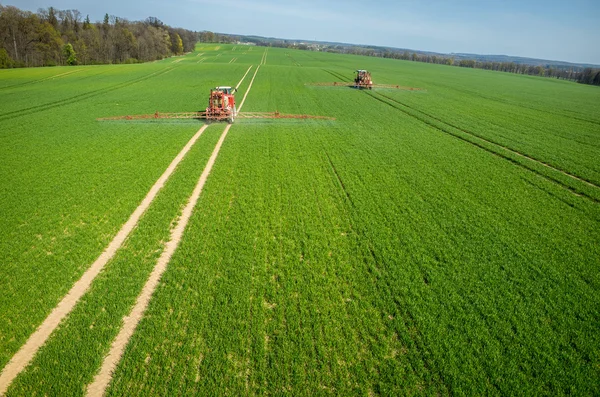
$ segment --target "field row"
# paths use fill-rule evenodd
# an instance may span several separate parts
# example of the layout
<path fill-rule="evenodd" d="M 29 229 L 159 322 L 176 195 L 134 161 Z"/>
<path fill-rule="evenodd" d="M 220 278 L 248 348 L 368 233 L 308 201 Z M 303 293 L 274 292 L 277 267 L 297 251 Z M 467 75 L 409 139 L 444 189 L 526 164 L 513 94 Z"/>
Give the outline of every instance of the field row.
<path fill-rule="evenodd" d="M 598 92 L 573 83 L 416 63 L 282 49 L 200 44 L 194 54 L 146 65 L 86 68 L 52 79 L 47 71 L 31 71 L 30 79 L 0 80 L 0 95 L 26 98 L 2 109 L 0 154 L 8 160 L 0 166 L 0 208 L 9 215 L 0 219 L 0 250 L 3 254 L 0 297 L 0 349 L 0 368 L 4 365 L 106 245 L 179 150 L 202 125 L 194 121 L 96 122 L 94 118 L 115 115 L 203 109 L 209 87 L 235 83 L 251 65 L 261 64 L 243 111 L 325 115 L 336 120 L 238 120 L 231 128 L 185 232 L 115 373 L 108 395 L 189 394 L 243 395 L 578 394 L 600 394 L 598 315 L 600 216 L 597 189 L 558 171 L 563 171 L 598 185 Z M 96 373 L 155 263 L 223 128 L 211 125 L 190 151 L 125 244 L 92 285 L 91 289 L 10 388 L 8 395 L 82 395 Z M 309 82 L 349 80 L 357 68 L 371 69 L 376 82 L 419 87 L 425 91 L 360 91 L 347 88 L 305 86 Z M 238 104 L 248 89 L 244 83 L 237 95 Z"/>
<path fill-rule="evenodd" d="M 137 84 L 120 86 L 115 90 L 107 90 L 100 95 L 101 101 L 90 95 L 54 108 L 51 112 L 43 110 L 27 116 L 3 121 L 2 163 L 0 200 L 4 214 L 0 222 L 0 244 L 3 272 L 0 282 L 0 308 L 4 321 L 0 322 L 0 367 L 4 365 L 108 244 L 170 162 L 201 125 L 194 121 L 165 124 L 147 123 L 98 123 L 94 118 L 122 111 L 121 104 L 136 103 L 140 112 L 148 112 L 155 107 L 141 106 L 140 101 L 151 101 L 156 84 L 178 91 L 180 76 L 165 74 L 170 68 L 163 66 L 147 86 L 129 73 L 122 74 Z M 223 72 L 206 67 L 205 91 L 218 84 Z M 228 83 L 234 85 L 247 69 L 247 65 L 232 68 Z M 34 91 L 25 93 L 33 103 L 46 103 L 47 99 Z M 139 65 L 147 68 L 138 70 L 140 75 L 147 75 L 147 70 L 155 70 L 155 65 Z M 54 81 L 41 82 L 39 89 L 47 89 Z M 54 89 L 59 94 L 65 95 L 69 92 L 63 87 Z M 200 106 L 207 106 L 200 98 L 192 100 Z M 78 86 L 78 80 L 63 83 Z M 87 84 L 88 90 L 94 91 L 93 84 Z M 36 84 L 26 85 L 28 91 Z M 178 104 L 175 95 L 171 102 Z M 112 71 L 110 67 L 105 67 L 107 73 Z"/>

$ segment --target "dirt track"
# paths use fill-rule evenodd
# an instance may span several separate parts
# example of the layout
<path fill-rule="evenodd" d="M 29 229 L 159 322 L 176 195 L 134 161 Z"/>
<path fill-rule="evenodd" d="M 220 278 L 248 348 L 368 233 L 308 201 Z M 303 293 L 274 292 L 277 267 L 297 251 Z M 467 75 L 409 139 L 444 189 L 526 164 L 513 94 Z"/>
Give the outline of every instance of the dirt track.
<path fill-rule="evenodd" d="M 267 55 L 267 53 L 268 49 L 265 49 L 265 50 L 262 57 L 260 65 L 266 65 Z"/>
<path fill-rule="evenodd" d="M 261 66 L 258 66 L 251 80 L 248 88 L 237 110 L 239 112 L 241 112 L 242 107 L 245 102 L 246 98 L 248 95 L 252 87 L 252 85 L 260 67 Z"/>
<path fill-rule="evenodd" d="M 188 202 L 171 233 L 170 239 L 167 243 L 150 276 L 137 299 L 135 304 L 128 316 L 124 317 L 122 327 L 112 344 L 108 354 L 105 358 L 99 372 L 87 389 L 87 396 L 95 397 L 103 396 L 110 383 L 114 371 L 120 360 L 127 345 L 149 304 L 153 294 L 173 254 L 178 246 L 207 179 L 210 173 L 231 125 L 227 125 L 224 130 L 208 161 Z M 240 111 L 250 90 L 260 66 L 258 66 L 240 104 Z M 251 68 L 250 67 L 242 79 L 238 84 L 238 88 L 243 81 Z"/>
<path fill-rule="evenodd" d="M 207 127 L 206 124 L 194 135 L 152 187 L 146 196 L 117 234 L 105 250 L 91 266 L 73 286 L 67 294 L 7 364 L 0 375 L 0 396 L 4 394 L 16 376 L 26 367 L 59 324 L 73 309 L 82 296 L 86 293 L 95 278 L 117 251 L 137 224 L 139 220 L 184 157 Z"/>
<path fill-rule="evenodd" d="M 170 240 L 166 243 L 165 248 L 136 301 L 134 306 L 128 316 L 124 317 L 122 328 L 112 344 L 108 354 L 105 358 L 99 372 L 87 389 L 87 396 L 103 396 L 111 381 L 113 372 L 118 364 L 127 345 L 149 304 L 153 294 L 173 254 L 178 246 L 207 179 L 211 171 L 223 143 L 231 126 L 227 124 L 211 155 L 188 202 L 171 233 Z M 239 107 L 240 111 L 246 98 L 249 93 L 259 68 L 258 66 Z M 252 67 L 250 67 L 236 87 L 239 87 Z"/>
<path fill-rule="evenodd" d="M 141 217 L 184 157 L 207 127 L 205 124 L 190 140 L 152 187 L 146 196 L 117 234 L 105 250 L 77 282 L 43 322 L 11 359 L 0 374 L 0 396 L 4 395 L 9 386 L 19 373 L 24 370 L 60 323 L 74 308 L 83 295 L 87 292 L 93 281 L 103 268 L 114 256 L 131 232 L 135 228 Z M 211 158 L 213 162 L 224 139 L 229 129 L 228 125 Z M 155 277 L 161 266 L 160 260 L 147 283 L 148 284 L 157 276 L 156 283 L 164 269 Z M 252 67 L 250 66 L 238 84 L 240 86 Z M 126 325 L 129 318 L 134 318 L 136 312 L 132 312 L 125 320 Z M 173 251 L 175 249 L 181 237 L 175 239 Z M 139 297 L 138 301 L 142 300 L 146 286 Z M 207 167 L 209 173 L 212 166 L 211 159 Z M 131 335 L 130 335 L 123 340 L 125 346 Z M 251 83 L 244 97 L 244 100 L 250 89 Z M 147 298 L 148 302 L 152 293 L 151 290 Z M 163 266 L 167 268 L 168 258 Z M 139 318 L 133 324 L 134 330 Z M 187 223 L 181 221 L 177 224 L 184 223 L 183 229 Z M 172 233 L 172 241 L 176 235 Z M 164 252 L 168 252 L 168 244 Z M 140 318 L 145 306 L 139 314 Z M 177 228 L 171 232 L 176 233 Z M 118 337 L 114 344 L 119 341 Z"/>
<path fill-rule="evenodd" d="M 112 343 L 109 353 L 106 357 L 99 372 L 87 389 L 87 396 L 103 396 L 106 389 L 111 381 L 113 372 L 119 362 L 128 343 L 150 302 L 152 296 L 168 264 L 180 241 L 209 174 L 213 166 L 222 144 L 229 130 L 231 125 L 227 125 L 218 142 L 195 188 L 174 229 L 171 230 L 171 237 L 146 283 L 137 299 L 135 304 L 128 316 L 124 317 L 122 329 Z"/>

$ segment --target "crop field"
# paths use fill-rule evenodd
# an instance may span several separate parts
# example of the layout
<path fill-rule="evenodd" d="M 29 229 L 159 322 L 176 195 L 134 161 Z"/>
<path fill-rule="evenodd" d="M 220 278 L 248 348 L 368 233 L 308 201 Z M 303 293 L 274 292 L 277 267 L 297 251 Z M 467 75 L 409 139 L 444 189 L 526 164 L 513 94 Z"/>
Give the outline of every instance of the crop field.
<path fill-rule="evenodd" d="M 0 70 L 0 396 L 165 395 L 600 395 L 600 89 L 559 80 L 412 62 L 242 45 L 199 44 L 194 53 L 146 64 Z M 329 116 L 336 119 L 239 119 L 232 125 L 185 120 L 97 121 L 103 117 L 204 110 L 211 87 L 238 84 L 236 103 L 244 102 L 242 111 Z M 401 85 L 422 90 L 372 89 L 311 85 L 322 82 L 350 82 L 356 69 L 369 69 L 376 83 Z M 51 325 L 49 320 L 67 300 L 72 305 Z M 69 298 L 82 280 L 88 280 L 78 298 Z"/>

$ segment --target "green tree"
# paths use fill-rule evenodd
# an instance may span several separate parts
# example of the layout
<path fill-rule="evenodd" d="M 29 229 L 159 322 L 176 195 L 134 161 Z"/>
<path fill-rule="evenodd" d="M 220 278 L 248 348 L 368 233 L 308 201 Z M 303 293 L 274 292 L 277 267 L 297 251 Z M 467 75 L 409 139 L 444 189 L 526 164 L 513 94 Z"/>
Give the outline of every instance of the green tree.
<path fill-rule="evenodd" d="M 72 45 L 68 42 L 63 48 L 63 52 L 64 56 L 68 59 L 66 61 L 67 65 L 76 65 L 77 63 L 76 53 L 75 52 Z"/>
<path fill-rule="evenodd" d="M 58 21 L 56 9 L 52 8 L 54 7 L 49 7 L 48 10 L 48 22 L 56 29 L 58 29 Z"/>
<path fill-rule="evenodd" d="M 83 29 L 86 30 L 90 29 L 91 27 L 91 23 L 89 17 L 89 15 L 87 15 L 84 21 L 83 25 Z"/>
<path fill-rule="evenodd" d="M 173 47 L 173 52 L 178 55 L 183 54 L 184 49 L 183 46 L 183 42 L 179 34 L 177 33 L 175 33 Z"/>
<path fill-rule="evenodd" d="M 7 52 L 5 48 L 0 48 L 0 69 L 12 68 L 14 64 L 14 62 Z"/>
<path fill-rule="evenodd" d="M 78 65 L 79 64 L 87 65 L 88 55 L 88 48 L 83 38 L 79 38 L 74 44 L 73 47 L 75 51 L 77 58 Z"/>
<path fill-rule="evenodd" d="M 60 35 L 52 25 L 48 22 L 44 22 L 37 27 L 37 39 L 36 48 L 41 60 L 39 65 L 48 66 L 53 66 L 60 63 L 61 50 L 63 46 L 63 42 Z"/>
<path fill-rule="evenodd" d="M 535 74 L 536 74 L 543 77 L 545 74 L 545 68 L 544 68 L 541 66 L 537 66 L 535 70 Z"/>
<path fill-rule="evenodd" d="M 108 13 L 106 13 L 102 24 L 102 28 L 105 39 L 107 35 L 110 27 L 110 22 Z"/>
<path fill-rule="evenodd" d="M 215 35 L 213 32 L 209 31 L 204 31 L 200 33 L 199 38 L 201 42 L 215 42 Z"/>

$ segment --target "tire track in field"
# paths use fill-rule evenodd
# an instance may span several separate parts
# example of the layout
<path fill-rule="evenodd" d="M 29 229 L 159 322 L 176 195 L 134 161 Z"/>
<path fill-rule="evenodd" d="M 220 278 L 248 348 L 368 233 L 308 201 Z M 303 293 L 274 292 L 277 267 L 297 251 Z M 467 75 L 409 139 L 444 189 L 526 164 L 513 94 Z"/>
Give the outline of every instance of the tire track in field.
<path fill-rule="evenodd" d="M 0 121 L 3 121 L 25 116 L 35 113 L 44 111 L 85 100 L 110 92 L 133 85 L 134 84 L 145 81 L 151 78 L 160 76 L 172 70 L 173 66 L 139 78 L 122 83 L 109 87 L 102 88 L 84 93 L 76 95 L 72 97 L 44 104 L 0 114 Z"/>
<path fill-rule="evenodd" d="M 124 351 L 149 305 L 151 298 L 159 283 L 162 276 L 166 270 L 169 263 L 181 240 L 208 177 L 213 167 L 223 143 L 232 124 L 227 124 L 204 169 L 193 192 L 175 225 L 170 232 L 170 240 L 165 244 L 165 248 L 158 260 L 129 314 L 123 318 L 123 324 L 118 334 L 112 343 L 108 354 L 105 358 L 99 371 L 92 382 L 88 385 L 86 395 L 95 397 L 104 395 L 112 379 L 114 371 L 121 360 Z M 240 112 L 252 86 L 253 82 L 260 67 L 260 64 L 255 72 L 239 107 Z M 252 66 L 248 70 L 237 86 L 241 85 Z"/>
<path fill-rule="evenodd" d="M 476 134 L 450 124 L 436 117 L 419 110 L 411 107 L 389 97 L 379 93 L 374 93 L 363 91 L 368 95 L 377 100 L 400 111 L 409 116 L 423 123 L 428 125 L 438 131 L 445 133 L 497 156 L 509 161 L 510 162 L 566 189 L 576 195 L 580 195 L 600 204 L 600 199 L 599 199 L 577 189 L 554 177 L 545 174 L 511 157 L 507 154 L 501 153 L 504 151 L 529 161 L 535 164 L 546 167 L 550 170 L 561 174 L 594 188 L 600 188 L 598 185 L 539 160 L 499 144 L 493 141 L 481 137 Z M 477 142 L 459 134 L 451 131 L 448 127 L 458 130 L 470 137 L 482 142 Z M 427 118 L 434 120 L 443 125 L 441 126 L 436 124 Z M 495 150 L 485 146 L 485 143 L 497 149 Z M 394 102 L 390 104 L 387 100 Z M 395 103 L 404 107 L 399 107 Z M 420 116 L 414 113 L 420 113 Z"/>
<path fill-rule="evenodd" d="M 169 178 L 200 136 L 209 125 L 205 124 L 190 140 L 152 187 L 146 196 L 101 255 L 73 286 L 67 294 L 52 311 L 49 315 L 11 359 L 0 374 L 0 396 L 2 396 L 19 373 L 23 371 L 35 356 L 38 351 L 45 343 L 64 318 L 70 313 L 81 298 L 87 291 L 96 277 L 125 241 L 128 236 L 136 226 L 140 219 Z M 251 65 L 244 75 L 238 86 L 242 83 L 252 67 Z"/>
<path fill-rule="evenodd" d="M 401 320 L 403 326 L 399 327 L 394 326 L 389 329 L 408 338 L 402 338 L 409 349 L 409 365 L 414 372 L 415 358 L 420 362 L 433 379 L 430 384 L 435 385 L 438 394 L 446 395 L 454 392 L 453 386 L 439 364 L 439 360 L 428 346 L 420 323 L 413 313 L 405 300 L 398 296 L 393 296 L 388 304 L 397 310 L 396 316 Z M 395 289 L 395 285 L 391 282 L 389 277 L 381 274 L 387 272 L 381 264 L 386 262 L 382 255 L 378 254 L 377 249 L 371 238 L 365 231 L 365 227 L 361 224 L 360 220 L 356 220 L 356 208 L 349 192 L 329 153 L 325 149 L 324 153 L 330 166 L 330 172 L 336 188 L 343 192 L 340 196 L 343 200 L 343 194 L 347 199 L 346 206 L 351 208 L 345 211 L 350 231 L 356 236 L 356 241 L 365 241 L 357 244 L 364 251 L 366 256 L 371 256 L 373 265 L 379 271 L 376 273 L 369 270 L 376 279 L 381 291 L 391 291 Z M 494 388 L 499 390 L 497 383 L 492 378 L 486 371 L 487 379 Z M 389 313 L 389 307 L 385 309 L 377 303 L 372 303 L 383 313 Z"/>
<path fill-rule="evenodd" d="M 222 134 L 188 202 L 171 233 L 170 240 L 165 244 L 165 248 L 158 260 L 150 276 L 146 282 L 131 311 L 123 320 L 123 325 L 119 333 L 113 341 L 109 352 L 103 362 L 101 369 L 87 389 L 87 396 L 103 396 L 112 378 L 112 373 L 121 359 L 123 352 L 148 306 L 155 290 L 172 256 L 179 244 L 209 174 L 213 166 L 222 144 L 231 126 L 229 123 Z"/>
<path fill-rule="evenodd" d="M 332 70 L 323 69 L 323 70 L 336 78 L 340 79 L 343 81 L 345 81 L 349 82 L 351 81 L 347 78 L 349 77 L 344 76 L 339 73 L 331 71 Z"/>
<path fill-rule="evenodd" d="M 405 326 L 406 333 L 412 343 L 412 347 L 415 355 L 420 357 L 421 361 L 428 372 L 442 384 L 442 389 L 451 389 L 450 385 L 444 376 L 444 373 L 440 370 L 440 366 L 436 364 L 436 359 L 426 345 L 425 340 L 418 322 L 413 314 L 407 307 L 406 303 L 401 301 L 398 297 L 393 299 L 393 306 L 396 307 L 402 316 L 402 320 Z M 355 217 L 353 214 L 356 208 L 349 191 L 328 152 L 324 152 L 330 166 L 330 171 L 337 182 L 337 186 L 344 194 L 351 209 L 346 214 L 349 220 L 349 226 L 351 231 L 365 241 L 364 246 L 373 260 L 373 264 L 381 271 L 382 270 L 378 263 L 386 262 L 377 254 L 375 246 L 371 239 L 360 225 L 360 222 L 355 222 Z M 379 279 L 387 288 L 387 290 L 394 290 L 393 286 L 388 279 L 384 277 Z M 412 328 L 415 332 L 409 332 Z M 355 227 L 357 223 L 359 227 Z"/>
<path fill-rule="evenodd" d="M 268 49 L 265 49 L 265 51 L 263 53 L 260 65 L 266 65 L 267 57 L 267 53 Z"/>
<path fill-rule="evenodd" d="M 327 158 L 332 171 L 341 188 L 352 207 L 355 207 L 354 201 L 352 199 L 349 192 L 346 187 L 346 186 L 343 181 L 328 152 L 325 152 Z"/>
<path fill-rule="evenodd" d="M 56 75 L 34 80 L 2 87 L 0 87 L 0 90 L 8 89 L 17 87 L 21 87 L 27 85 L 44 82 L 44 81 L 51 80 L 57 78 L 64 77 L 68 75 L 80 72 L 84 70 L 82 67 L 81 69 L 79 69 L 63 73 Z"/>
<path fill-rule="evenodd" d="M 598 185 L 593 182 L 580 177 L 542 161 L 513 149 L 488 139 L 478 134 L 455 125 L 418 109 L 416 109 L 397 100 L 380 93 L 377 93 L 387 99 L 427 116 L 441 123 L 461 131 L 476 138 L 501 148 L 505 150 L 551 169 L 554 171 L 558 172 L 584 183 L 592 187 L 600 188 Z"/>
<path fill-rule="evenodd" d="M 554 116 L 559 115 L 563 117 L 572 119 L 593 124 L 600 125 L 600 121 L 596 120 L 588 119 L 574 115 L 563 113 L 559 113 L 543 109 L 537 108 L 533 106 L 526 104 L 521 103 L 517 104 L 510 101 L 506 100 L 496 97 L 487 96 L 478 92 L 459 88 L 445 84 L 438 84 L 438 85 L 457 91 L 462 92 L 467 94 L 499 103 L 510 106 L 523 107 L 535 111 Z"/>
<path fill-rule="evenodd" d="M 482 145 L 460 136 L 438 126 L 387 102 L 375 96 L 378 95 L 386 99 L 432 119 L 442 124 L 460 131 L 468 135 L 520 157 L 538 164 L 595 188 L 600 188 L 600 187 L 593 182 L 553 166 L 547 163 L 483 137 L 478 134 L 460 127 L 452 124 L 428 113 L 412 107 L 395 99 L 383 94 L 363 91 L 368 95 L 396 109 L 401 111 L 409 116 L 418 120 L 442 132 L 444 132 L 487 151 L 535 173 L 551 181 L 560 185 L 575 194 L 581 194 L 590 199 L 596 202 L 600 202 L 599 200 L 584 193 L 574 190 L 572 186 L 567 185 L 560 181 L 545 175 L 515 160 L 489 149 Z M 348 79 L 340 74 L 326 69 L 322 69 L 334 77 L 339 78 L 343 81 Z"/>
<path fill-rule="evenodd" d="M 167 68 L 136 79 L 120 83 L 114 86 L 102 88 L 76 95 L 72 97 L 44 104 L 0 114 L 0 120 L 10 119 L 15 117 L 4 117 L 17 113 L 16 117 L 33 113 L 30 111 L 36 111 L 34 112 L 42 111 L 87 99 L 99 95 L 132 85 L 166 73 L 172 70 L 173 66 Z"/>
<path fill-rule="evenodd" d="M 137 79 L 118 84 L 114 86 L 90 91 L 67 98 L 44 104 L 0 114 L 0 121 L 27 115 L 36 112 L 42 111 L 87 99 L 104 93 L 113 91 L 148 79 L 152 77 L 159 76 L 169 71 L 173 68 L 171 67 L 150 74 Z"/>
<path fill-rule="evenodd" d="M 59 324 L 74 308 L 77 303 L 87 291 L 96 277 L 121 246 L 136 226 L 142 216 L 188 152 L 207 127 L 205 124 L 190 140 L 155 183 L 142 201 L 108 246 L 91 266 L 85 272 L 43 322 L 11 359 L 0 374 L 0 395 L 3 395 L 16 376 L 24 369 L 34 357 L 37 352 L 44 344 Z"/>
<path fill-rule="evenodd" d="M 405 104 L 397 100 L 380 93 L 377 93 L 387 99 L 397 103 L 412 110 L 422 114 L 448 126 L 456 129 L 485 142 L 499 147 L 516 155 L 537 163 L 569 177 L 584 183 L 592 187 L 600 188 L 600 186 L 591 181 L 573 174 L 530 156 L 488 139 L 478 134 L 458 126 L 452 124 L 437 117 Z"/>
<path fill-rule="evenodd" d="M 241 110 L 250 91 L 255 78 L 260 68 L 260 64 L 255 71 L 255 72 L 251 80 L 248 88 L 240 104 L 239 109 L 237 109 L 238 113 L 242 111 Z"/>

